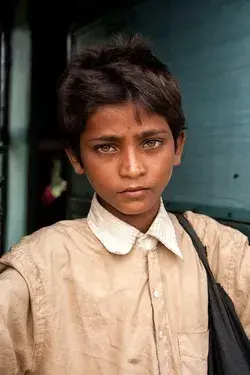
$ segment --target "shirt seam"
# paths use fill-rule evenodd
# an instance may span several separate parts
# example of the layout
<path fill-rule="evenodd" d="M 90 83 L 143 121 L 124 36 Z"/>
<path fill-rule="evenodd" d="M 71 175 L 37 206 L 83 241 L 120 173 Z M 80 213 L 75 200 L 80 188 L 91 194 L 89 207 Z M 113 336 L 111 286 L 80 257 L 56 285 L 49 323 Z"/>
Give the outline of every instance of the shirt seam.
<path fill-rule="evenodd" d="M 44 352 L 47 334 L 46 330 L 47 324 L 45 317 L 41 315 L 39 318 L 39 309 L 36 302 L 36 296 L 37 292 L 34 291 L 32 280 L 28 277 L 30 274 L 25 266 L 19 256 L 16 256 L 16 254 L 10 254 L 19 264 L 23 270 L 23 274 L 13 265 L 7 259 L 6 265 L 10 266 L 16 269 L 21 275 L 24 279 L 28 287 L 30 298 L 31 307 L 33 311 L 34 315 L 33 321 L 34 333 L 34 346 L 32 360 L 32 367 L 31 371 L 35 371 L 40 366 L 40 362 L 42 358 Z M 35 282 L 39 285 L 39 289 L 42 293 L 41 294 L 42 300 L 40 308 L 41 311 L 41 306 L 45 306 L 44 295 L 45 297 L 44 289 L 40 278 L 36 278 Z M 37 268 L 35 264 L 27 254 L 23 253 L 21 254 L 31 263 L 32 267 Z M 20 255 L 21 248 L 18 249 Z M 38 339 L 39 335 L 42 338 Z"/>

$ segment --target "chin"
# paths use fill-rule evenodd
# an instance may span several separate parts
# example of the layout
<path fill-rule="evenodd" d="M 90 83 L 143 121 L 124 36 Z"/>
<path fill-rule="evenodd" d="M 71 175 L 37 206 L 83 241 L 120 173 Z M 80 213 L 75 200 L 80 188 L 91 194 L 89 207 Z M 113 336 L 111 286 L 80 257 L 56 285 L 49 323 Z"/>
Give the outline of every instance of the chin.
<path fill-rule="evenodd" d="M 142 202 L 131 202 L 131 203 L 120 205 L 116 209 L 124 215 L 140 215 L 145 213 L 151 209 L 152 208 L 152 204 L 146 204 Z"/>

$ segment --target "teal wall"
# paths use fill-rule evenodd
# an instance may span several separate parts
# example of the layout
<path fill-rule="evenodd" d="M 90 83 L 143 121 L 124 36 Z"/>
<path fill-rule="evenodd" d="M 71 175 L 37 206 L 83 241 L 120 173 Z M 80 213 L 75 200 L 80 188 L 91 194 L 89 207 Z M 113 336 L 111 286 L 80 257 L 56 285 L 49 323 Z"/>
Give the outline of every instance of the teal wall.
<path fill-rule="evenodd" d="M 11 59 L 9 111 L 9 122 L 10 142 L 8 156 L 8 179 L 7 184 L 8 188 L 7 199 L 6 231 L 5 252 L 24 235 L 26 234 L 27 198 L 27 174 L 28 152 L 28 138 L 27 136 L 29 121 L 30 85 L 30 34 L 25 22 L 26 14 L 25 10 L 26 6 L 25 1 L 21 1 L 16 11 L 17 15 L 15 22 L 15 26 L 12 32 L 11 41 Z"/>
<path fill-rule="evenodd" d="M 141 32 L 153 40 L 156 52 L 162 60 L 167 63 L 180 82 L 184 99 L 184 105 L 189 127 L 187 143 L 182 167 L 177 170 L 167 191 L 165 197 L 186 208 L 202 210 L 220 217 L 250 222 L 250 170 L 249 166 L 250 154 L 250 107 L 249 103 L 250 91 L 250 2 L 245 0 L 232 0 L 190 1 L 174 0 L 154 2 L 150 1 L 137 7 L 133 25 L 129 29 Z"/>
<path fill-rule="evenodd" d="M 184 100 L 184 107 L 189 126 L 187 143 L 182 166 L 175 170 L 172 180 L 163 197 L 172 202 L 170 208 L 191 209 L 209 214 L 220 218 L 250 222 L 250 170 L 249 166 L 250 154 L 250 107 L 249 103 L 250 91 L 250 2 L 246 0 L 212 0 L 208 1 L 190 0 L 160 0 L 156 1 L 148 0 L 141 3 L 123 15 L 123 30 L 140 32 L 152 40 L 155 52 L 170 68 L 180 82 Z M 74 176 L 72 187 L 73 196 L 84 198 L 90 190 L 85 180 Z M 87 38 L 81 38 L 81 45 L 85 44 Z M 104 36 L 108 36 L 107 30 Z"/>

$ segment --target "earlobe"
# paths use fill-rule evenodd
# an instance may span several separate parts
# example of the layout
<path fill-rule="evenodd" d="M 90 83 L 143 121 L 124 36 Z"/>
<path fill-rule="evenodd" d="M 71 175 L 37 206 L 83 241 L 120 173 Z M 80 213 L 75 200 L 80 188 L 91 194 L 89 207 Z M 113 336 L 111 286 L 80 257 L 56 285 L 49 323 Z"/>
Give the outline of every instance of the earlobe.
<path fill-rule="evenodd" d="M 73 165 L 73 167 L 76 173 L 80 175 L 83 175 L 85 171 L 84 172 L 84 168 L 79 164 L 81 163 L 76 163 L 78 164 Z"/>
<path fill-rule="evenodd" d="M 79 174 L 80 175 L 84 174 L 84 169 L 83 167 L 78 160 L 72 151 L 73 150 L 67 149 L 65 149 L 65 151 L 73 168 L 74 168 L 75 173 Z"/>

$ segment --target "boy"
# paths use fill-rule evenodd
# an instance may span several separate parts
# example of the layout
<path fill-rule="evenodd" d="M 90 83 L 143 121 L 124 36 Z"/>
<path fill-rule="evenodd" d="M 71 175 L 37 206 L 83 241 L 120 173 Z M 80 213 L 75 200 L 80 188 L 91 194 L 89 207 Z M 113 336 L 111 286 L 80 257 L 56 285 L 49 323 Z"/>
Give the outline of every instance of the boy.
<path fill-rule="evenodd" d="M 185 140 L 184 130 L 185 124 L 179 87 L 167 68 L 152 53 L 141 37 L 136 35 L 130 38 L 120 37 L 108 44 L 86 48 L 72 63 L 65 73 L 60 91 L 60 106 L 67 153 L 76 173 L 86 174 L 95 191 L 90 211 L 86 219 L 60 222 L 26 237 L 0 260 L 0 375 L 28 374 L 45 375 L 137 374 L 202 375 L 207 374 L 208 336 L 208 302 L 206 274 L 191 241 L 174 216 L 166 212 L 160 196 L 171 178 L 173 167 L 179 165 Z M 239 317 L 248 335 L 250 335 L 250 253 L 247 238 L 237 231 L 219 224 L 208 217 L 188 212 L 186 216 L 207 248 L 210 265 L 217 280 L 222 284 L 233 300 Z"/>

